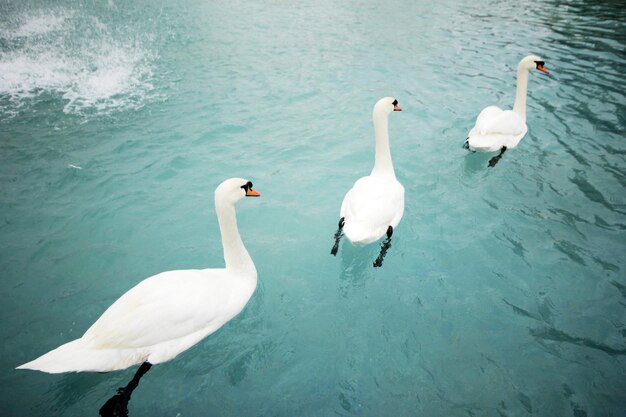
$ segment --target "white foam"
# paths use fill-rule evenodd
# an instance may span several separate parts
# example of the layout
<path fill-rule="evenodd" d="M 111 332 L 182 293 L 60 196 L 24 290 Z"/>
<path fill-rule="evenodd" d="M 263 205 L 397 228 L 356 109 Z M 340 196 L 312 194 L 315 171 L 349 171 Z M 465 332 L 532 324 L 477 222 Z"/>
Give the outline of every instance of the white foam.
<path fill-rule="evenodd" d="M 62 30 L 66 28 L 66 21 L 74 16 L 74 11 L 60 8 L 54 11 L 48 10 L 38 10 L 31 12 L 26 12 L 15 16 L 11 19 L 14 23 L 13 28 L 0 28 L 0 36 L 7 39 L 14 39 L 26 37 L 40 36 L 52 32 Z"/>
<path fill-rule="evenodd" d="M 67 57 L 54 53 L 54 51 L 40 51 L 31 53 L 15 52 L 4 55 L 0 63 L 0 94 L 6 94 L 12 96 L 32 97 L 44 90 L 53 91 L 61 89 L 71 82 L 71 74 L 69 70 L 75 64 Z"/>
<path fill-rule="evenodd" d="M 89 65 L 81 67 L 74 77 L 72 85 L 64 92 L 63 97 L 69 101 L 63 110 L 69 112 L 78 111 L 82 108 L 93 107 L 99 110 L 126 105 L 133 106 L 137 104 L 144 98 L 146 93 L 153 89 L 150 81 L 152 74 L 145 51 L 138 47 L 100 42 L 90 46 L 90 50 L 98 52 L 94 54 L 85 51 L 84 56 L 93 55 L 80 63 Z"/>
<path fill-rule="evenodd" d="M 23 37 L 27 37 L 37 35 L 41 35 L 50 32 L 62 29 L 66 20 L 66 19 L 71 16 L 42 15 L 36 16 L 28 20 L 13 33 L 14 37 L 22 36 Z"/>
<path fill-rule="evenodd" d="M 86 16 L 66 10 L 54 12 L 37 11 L 22 15 L 16 28 L 12 30 L 5 29 L 0 35 L 9 40 L 22 39 L 6 52 L 0 51 L 0 99 L 4 96 L 10 99 L 0 101 L 0 113 L 11 114 L 30 100 L 44 93 L 53 93 L 66 100 L 63 111 L 67 113 L 101 112 L 142 106 L 153 87 L 150 81 L 152 77 L 151 63 L 154 57 L 139 42 L 113 36 L 106 25 L 93 16 Z M 98 29 L 86 37 L 77 27 L 82 21 Z"/>

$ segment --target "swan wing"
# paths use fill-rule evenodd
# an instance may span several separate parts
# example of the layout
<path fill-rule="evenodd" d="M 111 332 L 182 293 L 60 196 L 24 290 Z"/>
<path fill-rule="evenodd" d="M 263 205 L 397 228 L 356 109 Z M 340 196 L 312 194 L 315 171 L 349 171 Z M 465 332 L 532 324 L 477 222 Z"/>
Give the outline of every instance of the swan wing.
<path fill-rule="evenodd" d="M 242 309 L 254 290 L 235 288 L 236 277 L 231 277 L 226 269 L 198 270 L 167 271 L 146 279 L 123 295 L 103 313 L 101 317 L 88 329 L 82 339 L 94 348 L 105 349 L 120 349 L 152 346 L 177 339 L 209 328 L 208 334 L 220 327 Z M 240 292 L 244 303 L 234 301 Z"/>
<path fill-rule="evenodd" d="M 503 110 L 496 106 L 488 106 L 480 112 L 476 120 L 475 127 L 471 130 L 482 133 L 488 132 L 494 120 L 496 120 L 503 112 Z"/>
<path fill-rule="evenodd" d="M 404 211 L 404 188 L 394 177 L 386 176 L 382 177 L 368 176 L 358 180 L 346 195 L 342 204 L 340 215 L 345 218 L 344 232 L 352 242 L 366 244 L 377 240 L 385 234 L 389 226 L 396 227 L 399 223 Z"/>

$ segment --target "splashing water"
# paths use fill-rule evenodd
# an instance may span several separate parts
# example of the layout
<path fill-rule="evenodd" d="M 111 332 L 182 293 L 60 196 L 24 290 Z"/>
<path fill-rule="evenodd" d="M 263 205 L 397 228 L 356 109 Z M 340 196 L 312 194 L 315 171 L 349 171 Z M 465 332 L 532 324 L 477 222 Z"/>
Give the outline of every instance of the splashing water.
<path fill-rule="evenodd" d="M 113 35 L 114 30 L 97 18 L 71 10 L 60 9 L 52 11 L 40 10 L 18 15 L 12 27 L 5 27 L 0 30 L 0 39 L 7 47 L 0 50 L 0 115 L 13 117 L 21 110 L 37 102 L 36 98 L 49 94 L 54 98 L 64 100 L 63 112 L 72 114 L 99 113 L 142 107 L 153 89 L 151 64 L 155 56 L 129 34 Z"/>

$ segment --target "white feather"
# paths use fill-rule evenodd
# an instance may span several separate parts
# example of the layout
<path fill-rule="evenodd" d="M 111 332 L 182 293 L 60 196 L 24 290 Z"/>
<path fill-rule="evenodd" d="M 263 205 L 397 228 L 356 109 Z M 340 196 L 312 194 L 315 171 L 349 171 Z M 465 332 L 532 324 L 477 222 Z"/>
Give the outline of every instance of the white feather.
<path fill-rule="evenodd" d="M 474 126 L 468 136 L 468 143 L 471 150 L 483 152 L 491 152 L 500 150 L 504 145 L 509 149 L 515 148 L 519 142 L 527 132 L 527 127 L 523 118 L 511 110 L 503 110 L 495 106 L 489 106 L 480 113 Z"/>
<path fill-rule="evenodd" d="M 404 209 L 404 187 L 393 177 L 371 175 L 358 179 L 344 198 L 340 212 L 340 216 L 345 218 L 344 233 L 352 243 L 367 244 L 375 241 L 384 236 L 389 226 L 396 227 L 399 223 L 402 217 Z"/>

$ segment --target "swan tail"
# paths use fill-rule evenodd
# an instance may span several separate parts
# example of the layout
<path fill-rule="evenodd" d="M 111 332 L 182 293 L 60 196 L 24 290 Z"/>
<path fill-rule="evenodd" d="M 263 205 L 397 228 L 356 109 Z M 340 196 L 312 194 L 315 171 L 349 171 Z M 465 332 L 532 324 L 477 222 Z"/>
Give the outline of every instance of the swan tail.
<path fill-rule="evenodd" d="M 384 230 L 379 233 L 375 231 L 360 227 L 353 222 L 351 223 L 346 222 L 344 228 L 344 232 L 346 236 L 352 243 L 365 245 L 373 242 L 379 239 L 384 234 Z"/>
<path fill-rule="evenodd" d="M 87 345 L 83 339 L 77 339 L 61 346 L 47 353 L 32 361 L 19 366 L 15 369 L 28 369 L 40 371 L 53 374 L 57 373 L 72 372 L 106 372 L 116 370 L 124 369 L 137 363 L 143 362 L 143 358 L 138 355 L 134 355 L 127 349 L 122 350 L 114 349 L 96 349 Z"/>
<path fill-rule="evenodd" d="M 508 136 L 498 135 L 492 135 L 470 134 L 466 142 L 470 150 L 474 151 L 483 152 L 494 152 L 500 150 L 507 142 Z"/>

